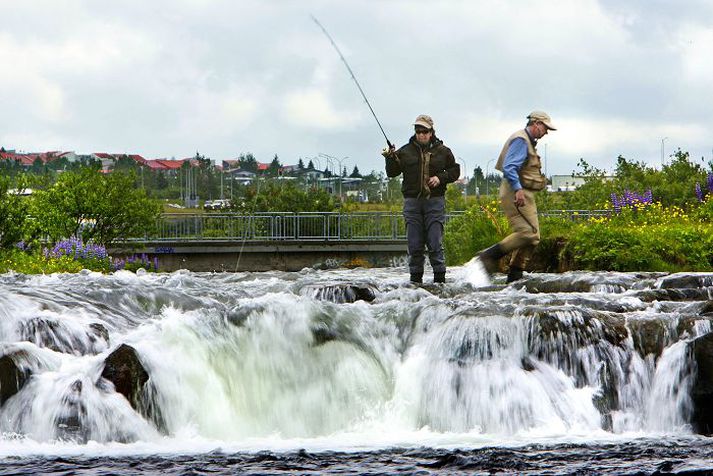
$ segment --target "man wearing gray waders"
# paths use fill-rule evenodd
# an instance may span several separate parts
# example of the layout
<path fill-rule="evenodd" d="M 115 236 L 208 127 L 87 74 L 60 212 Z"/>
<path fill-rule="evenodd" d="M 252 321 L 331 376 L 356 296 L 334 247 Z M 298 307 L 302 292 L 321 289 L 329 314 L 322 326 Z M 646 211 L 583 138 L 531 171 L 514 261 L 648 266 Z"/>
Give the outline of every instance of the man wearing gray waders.
<path fill-rule="evenodd" d="M 546 188 L 547 179 L 541 172 L 541 161 L 536 149 L 537 141 L 547 134 L 549 130 L 556 130 L 548 114 L 541 111 L 533 111 L 527 118 L 526 128 L 513 133 L 507 140 L 499 156 L 495 168 L 503 173 L 504 177 L 500 187 L 499 194 L 502 210 L 508 219 L 512 233 L 498 243 L 479 253 L 479 257 L 489 275 L 497 271 L 499 259 L 512 251 L 507 278 L 508 283 L 521 279 L 531 256 L 540 239 L 535 193 Z"/>
<path fill-rule="evenodd" d="M 402 192 L 404 199 L 403 213 L 406 225 L 408 245 L 410 280 L 414 283 L 422 283 L 425 259 L 424 252 L 428 247 L 429 260 L 433 270 L 435 283 L 445 283 L 446 268 L 442 241 L 445 218 L 445 193 L 447 184 L 456 181 L 460 174 L 460 166 L 456 163 L 453 153 L 435 135 L 432 118 L 427 115 L 419 115 L 414 122 L 415 132 L 407 144 L 397 150 L 392 146 L 382 152 L 386 160 L 385 168 L 388 177 L 395 177 L 403 173 Z"/>

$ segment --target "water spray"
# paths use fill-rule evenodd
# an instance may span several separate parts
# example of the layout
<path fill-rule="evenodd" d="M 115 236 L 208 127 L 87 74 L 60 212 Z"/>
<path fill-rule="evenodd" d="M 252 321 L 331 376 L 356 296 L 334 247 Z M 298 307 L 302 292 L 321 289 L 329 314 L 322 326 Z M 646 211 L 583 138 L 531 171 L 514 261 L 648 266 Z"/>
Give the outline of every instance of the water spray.
<path fill-rule="evenodd" d="M 347 69 L 352 79 L 356 85 L 361 95 L 369 108 L 370 111 L 377 123 L 386 140 L 389 149 L 395 148 L 389 140 L 371 105 L 351 68 L 335 42 L 331 36 L 318 20 L 312 14 L 311 18 L 323 32 L 334 48 Z"/>

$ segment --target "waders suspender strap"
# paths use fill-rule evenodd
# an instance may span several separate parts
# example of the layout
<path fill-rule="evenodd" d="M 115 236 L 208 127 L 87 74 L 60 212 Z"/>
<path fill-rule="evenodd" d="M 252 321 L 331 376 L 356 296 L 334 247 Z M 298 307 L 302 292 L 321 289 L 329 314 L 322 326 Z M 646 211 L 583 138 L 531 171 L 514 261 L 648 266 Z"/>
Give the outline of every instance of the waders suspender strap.
<path fill-rule="evenodd" d="M 537 229 L 529 220 L 520 210 L 520 206 L 516 204 L 515 203 L 516 209 L 517 211 L 520 215 L 531 228 L 533 232 L 533 233 L 537 234 Z"/>

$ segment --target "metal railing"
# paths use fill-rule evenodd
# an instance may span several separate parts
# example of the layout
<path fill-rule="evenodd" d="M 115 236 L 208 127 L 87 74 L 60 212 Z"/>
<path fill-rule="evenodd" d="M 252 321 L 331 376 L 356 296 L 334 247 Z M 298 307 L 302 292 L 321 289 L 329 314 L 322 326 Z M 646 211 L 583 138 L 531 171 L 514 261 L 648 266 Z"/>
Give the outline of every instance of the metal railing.
<path fill-rule="evenodd" d="M 165 214 L 158 220 L 155 233 L 143 238 L 138 238 L 130 241 L 232 241 L 236 240 L 247 241 L 374 241 L 402 240 L 406 239 L 406 229 L 402 212 L 357 212 L 348 214 L 332 212 L 305 212 L 303 213 L 259 213 L 248 215 L 228 213 L 180 214 Z M 602 216 L 609 212 L 605 210 L 558 210 L 539 213 L 540 216 L 557 217 L 576 220 Z M 465 212 L 450 212 L 446 217 L 447 221 Z"/>

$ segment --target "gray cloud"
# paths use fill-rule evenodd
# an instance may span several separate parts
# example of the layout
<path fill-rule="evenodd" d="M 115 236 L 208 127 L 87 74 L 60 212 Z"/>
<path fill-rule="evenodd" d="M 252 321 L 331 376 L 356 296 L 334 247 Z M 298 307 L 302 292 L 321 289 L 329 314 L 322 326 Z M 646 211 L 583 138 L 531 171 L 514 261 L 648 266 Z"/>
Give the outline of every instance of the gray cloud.
<path fill-rule="evenodd" d="M 345 159 L 350 169 L 357 164 L 362 171 L 381 170 L 383 138 L 340 60 L 309 15 L 316 15 L 340 45 L 393 142 L 402 143 L 410 137 L 412 119 L 423 111 L 435 117 L 437 132 L 471 170 L 496 156 L 504 139 L 532 109 L 548 110 L 561 130 L 546 137 L 549 173 L 570 173 L 580 157 L 599 167 L 611 167 L 618 154 L 658 164 L 662 137 L 668 154 L 678 147 L 709 159 L 713 153 L 713 98 L 708 91 L 713 81 L 713 19 L 711 2 L 617 1 L 488 2 L 364 1 L 156 1 L 148 2 L 3 2 L 0 6 L 5 25 L 0 36 L 0 61 L 11 66 L 0 78 L 0 102 L 6 112 L 0 120 L 0 145 L 25 150 L 61 149 L 82 152 L 135 152 L 150 157 L 185 157 L 199 151 L 218 161 L 249 151 L 265 162 L 277 153 L 286 164 L 324 152 Z"/>

